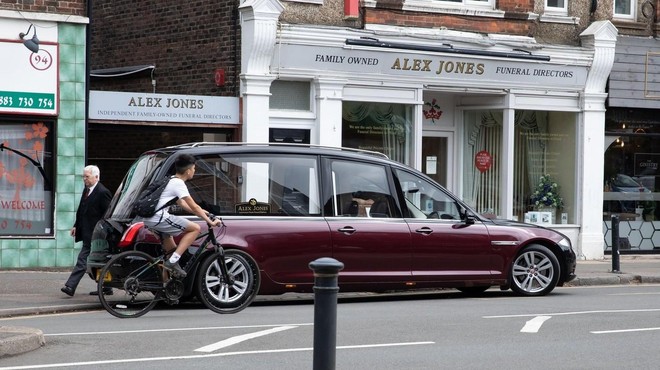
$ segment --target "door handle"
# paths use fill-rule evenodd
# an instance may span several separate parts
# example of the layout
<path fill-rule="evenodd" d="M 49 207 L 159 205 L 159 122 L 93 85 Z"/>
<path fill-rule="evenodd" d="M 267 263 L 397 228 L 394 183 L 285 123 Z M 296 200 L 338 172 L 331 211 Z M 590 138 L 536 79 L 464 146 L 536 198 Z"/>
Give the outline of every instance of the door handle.
<path fill-rule="evenodd" d="M 421 234 L 428 235 L 434 232 L 433 231 L 431 228 L 427 227 L 422 227 L 424 228 L 417 229 L 415 230 L 416 232 Z"/>
<path fill-rule="evenodd" d="M 344 233 L 348 234 L 352 234 L 356 231 L 353 227 L 349 226 L 347 226 L 345 227 L 339 228 L 338 231 Z"/>

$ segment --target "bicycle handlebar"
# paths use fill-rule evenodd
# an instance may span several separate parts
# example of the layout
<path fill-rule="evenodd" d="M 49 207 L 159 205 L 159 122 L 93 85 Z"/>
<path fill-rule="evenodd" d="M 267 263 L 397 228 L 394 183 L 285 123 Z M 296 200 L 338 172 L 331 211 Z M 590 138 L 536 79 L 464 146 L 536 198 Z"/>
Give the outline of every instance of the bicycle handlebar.
<path fill-rule="evenodd" d="M 216 226 L 217 227 L 222 226 L 225 224 L 222 222 L 222 218 L 217 216 L 210 213 L 208 213 L 208 216 L 211 221 L 220 220 L 221 222 L 222 223 Z M 207 223 L 209 227 L 211 225 Z"/>

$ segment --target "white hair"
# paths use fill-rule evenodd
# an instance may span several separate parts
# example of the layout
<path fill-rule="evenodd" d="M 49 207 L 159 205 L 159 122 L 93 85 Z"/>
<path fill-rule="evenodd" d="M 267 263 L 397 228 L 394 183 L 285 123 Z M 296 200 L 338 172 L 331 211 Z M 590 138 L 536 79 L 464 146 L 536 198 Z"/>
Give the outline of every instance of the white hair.
<path fill-rule="evenodd" d="M 100 181 L 100 171 L 98 167 L 94 165 L 89 165 L 84 168 L 84 172 L 90 172 L 92 176 L 93 176 L 99 179 Z"/>

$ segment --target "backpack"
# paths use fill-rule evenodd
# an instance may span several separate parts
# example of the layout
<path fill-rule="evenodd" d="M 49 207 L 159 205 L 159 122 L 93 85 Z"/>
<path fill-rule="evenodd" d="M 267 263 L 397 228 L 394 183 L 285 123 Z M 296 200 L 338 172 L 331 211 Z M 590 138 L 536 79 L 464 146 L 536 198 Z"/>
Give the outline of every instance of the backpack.
<path fill-rule="evenodd" d="M 178 197 L 173 198 L 157 210 L 156 207 L 165 188 L 171 179 L 168 175 L 153 182 L 149 185 L 141 192 L 133 205 L 133 210 L 136 215 L 142 217 L 150 217 L 152 216 L 162 209 L 176 202 Z"/>

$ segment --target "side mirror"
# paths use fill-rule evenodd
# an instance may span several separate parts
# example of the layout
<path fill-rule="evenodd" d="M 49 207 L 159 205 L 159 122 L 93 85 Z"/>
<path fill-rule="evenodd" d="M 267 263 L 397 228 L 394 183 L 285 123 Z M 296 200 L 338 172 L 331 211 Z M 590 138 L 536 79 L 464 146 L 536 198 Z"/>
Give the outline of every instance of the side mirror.
<path fill-rule="evenodd" d="M 471 225 L 475 223 L 476 217 L 473 213 L 466 209 L 463 209 L 462 212 L 460 212 L 462 219 L 465 223 L 467 225 Z"/>

